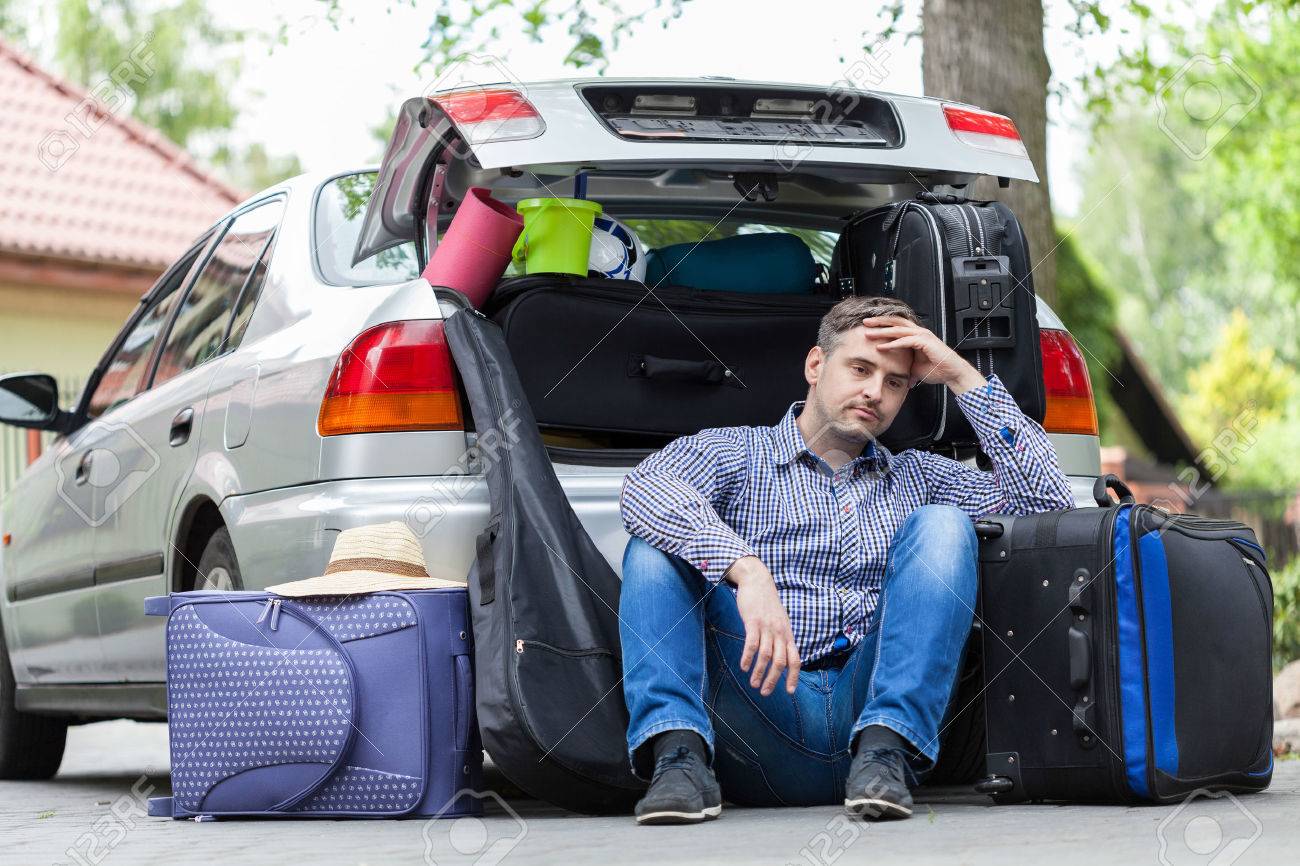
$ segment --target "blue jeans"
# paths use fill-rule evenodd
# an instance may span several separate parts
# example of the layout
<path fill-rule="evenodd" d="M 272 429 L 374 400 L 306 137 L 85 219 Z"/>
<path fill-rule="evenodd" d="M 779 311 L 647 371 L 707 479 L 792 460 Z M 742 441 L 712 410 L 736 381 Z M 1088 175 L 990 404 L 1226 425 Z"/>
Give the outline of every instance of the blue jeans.
<path fill-rule="evenodd" d="M 627 744 L 634 773 L 647 779 L 653 763 L 648 739 L 668 729 L 697 731 L 709 746 L 709 758 L 726 798 L 744 805 L 816 805 L 842 802 L 855 734 L 868 725 L 882 725 L 898 733 L 914 747 L 913 768 L 922 779 L 937 761 L 939 734 L 955 708 L 951 700 L 973 619 L 977 587 L 977 542 L 971 519 L 957 507 L 927 504 L 909 515 L 892 538 L 880 599 L 866 631 L 841 665 L 800 672 L 796 693 L 787 693 L 784 675 L 771 695 L 763 698 L 740 667 L 745 631 L 730 584 L 711 585 L 692 565 L 633 536 L 624 553 L 620 611 L 625 697 L 630 716 Z"/>

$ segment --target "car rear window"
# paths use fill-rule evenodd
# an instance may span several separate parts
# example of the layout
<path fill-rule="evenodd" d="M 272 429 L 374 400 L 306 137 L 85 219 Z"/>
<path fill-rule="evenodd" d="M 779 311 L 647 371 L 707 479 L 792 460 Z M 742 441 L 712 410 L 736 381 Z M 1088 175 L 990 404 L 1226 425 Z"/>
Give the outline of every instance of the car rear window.
<path fill-rule="evenodd" d="M 353 265 L 351 260 L 366 207 L 377 177 L 376 172 L 365 172 L 332 179 L 323 185 L 317 200 L 315 218 L 315 255 L 321 275 L 328 284 L 360 286 L 397 283 L 415 278 L 419 272 L 413 243 L 404 243 Z M 632 228 L 646 250 L 681 243 L 693 243 L 744 234 L 783 232 L 797 235 L 806 242 L 816 262 L 829 267 L 838 231 L 784 226 L 741 219 L 673 218 L 641 218 L 620 216 L 615 205 L 608 212 Z M 512 261 L 504 276 L 516 276 L 520 273 Z"/>
<path fill-rule="evenodd" d="M 408 242 L 381 252 L 355 265 L 351 262 L 365 210 L 377 178 L 377 172 L 365 172 L 338 177 L 327 182 L 321 187 L 316 203 L 314 247 L 317 265 L 321 275 L 328 284 L 343 286 L 354 285 L 359 286 L 398 283 L 415 278 L 419 272 L 413 243 Z"/>

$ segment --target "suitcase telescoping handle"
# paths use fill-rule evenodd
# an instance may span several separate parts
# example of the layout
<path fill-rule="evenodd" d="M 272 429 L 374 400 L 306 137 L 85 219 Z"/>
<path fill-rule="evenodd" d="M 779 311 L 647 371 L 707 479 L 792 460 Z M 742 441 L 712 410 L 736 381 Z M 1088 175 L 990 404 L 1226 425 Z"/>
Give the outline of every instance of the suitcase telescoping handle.
<path fill-rule="evenodd" d="M 1070 615 L 1070 625 L 1067 632 L 1068 662 L 1070 684 L 1076 695 L 1076 701 L 1072 713 L 1072 729 L 1082 748 L 1089 749 L 1097 745 L 1094 733 L 1096 710 L 1096 692 L 1093 682 L 1093 620 L 1092 575 L 1087 568 L 1079 567 L 1074 572 L 1068 589 L 1068 608 Z"/>
<path fill-rule="evenodd" d="M 1135 500 L 1134 496 L 1126 484 L 1115 475 L 1108 473 L 1096 479 L 1093 489 L 1093 496 L 1096 503 L 1099 507 L 1109 507 L 1119 504 L 1133 504 Z M 1120 495 L 1120 499 L 1118 503 L 1111 499 L 1107 488 L 1114 491 Z"/>

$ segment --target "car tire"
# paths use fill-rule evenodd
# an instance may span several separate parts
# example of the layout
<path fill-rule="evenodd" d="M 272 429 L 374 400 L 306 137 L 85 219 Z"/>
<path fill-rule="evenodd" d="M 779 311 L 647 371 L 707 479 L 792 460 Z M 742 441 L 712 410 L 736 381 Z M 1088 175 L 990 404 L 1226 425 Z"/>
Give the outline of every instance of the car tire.
<path fill-rule="evenodd" d="M 67 721 L 56 717 L 31 714 L 19 711 L 16 707 L 16 686 L 6 642 L 0 633 L 0 780 L 28 780 L 47 779 L 55 775 L 61 763 L 66 741 Z"/>
<path fill-rule="evenodd" d="M 242 578 L 234 548 L 228 530 L 223 526 L 215 530 L 206 543 L 197 564 L 193 588 L 199 590 L 239 590 L 243 588 Z"/>

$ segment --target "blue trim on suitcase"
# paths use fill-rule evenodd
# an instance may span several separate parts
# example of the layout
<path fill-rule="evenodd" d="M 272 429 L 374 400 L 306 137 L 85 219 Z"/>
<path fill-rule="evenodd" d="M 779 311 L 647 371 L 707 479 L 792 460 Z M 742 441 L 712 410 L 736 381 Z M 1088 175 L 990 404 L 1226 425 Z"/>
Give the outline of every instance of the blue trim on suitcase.
<path fill-rule="evenodd" d="M 1268 765 L 1264 770 L 1258 771 L 1247 771 L 1246 775 L 1257 777 L 1268 775 L 1274 770 L 1274 756 L 1270 750 L 1268 756 L 1269 760 Z"/>
<path fill-rule="evenodd" d="M 1122 505 L 1114 523 L 1114 574 L 1116 594 L 1119 670 L 1124 759 L 1127 780 L 1132 791 L 1146 799 L 1150 796 L 1146 779 L 1147 753 L 1147 731 L 1145 694 L 1143 683 L 1141 644 L 1141 628 L 1130 542 L 1130 505 Z"/>
<path fill-rule="evenodd" d="M 1153 530 L 1140 537 L 1138 542 L 1141 571 L 1143 610 L 1147 651 L 1147 682 L 1150 699 L 1150 712 L 1155 763 L 1160 771 L 1171 776 L 1178 776 L 1179 757 L 1175 723 L 1175 682 L 1172 608 L 1166 555 L 1160 534 Z"/>
<path fill-rule="evenodd" d="M 1233 536 L 1230 540 L 1234 542 L 1237 542 L 1248 546 L 1259 552 L 1262 560 L 1267 561 L 1267 556 L 1265 550 L 1258 544 L 1240 536 Z"/>

